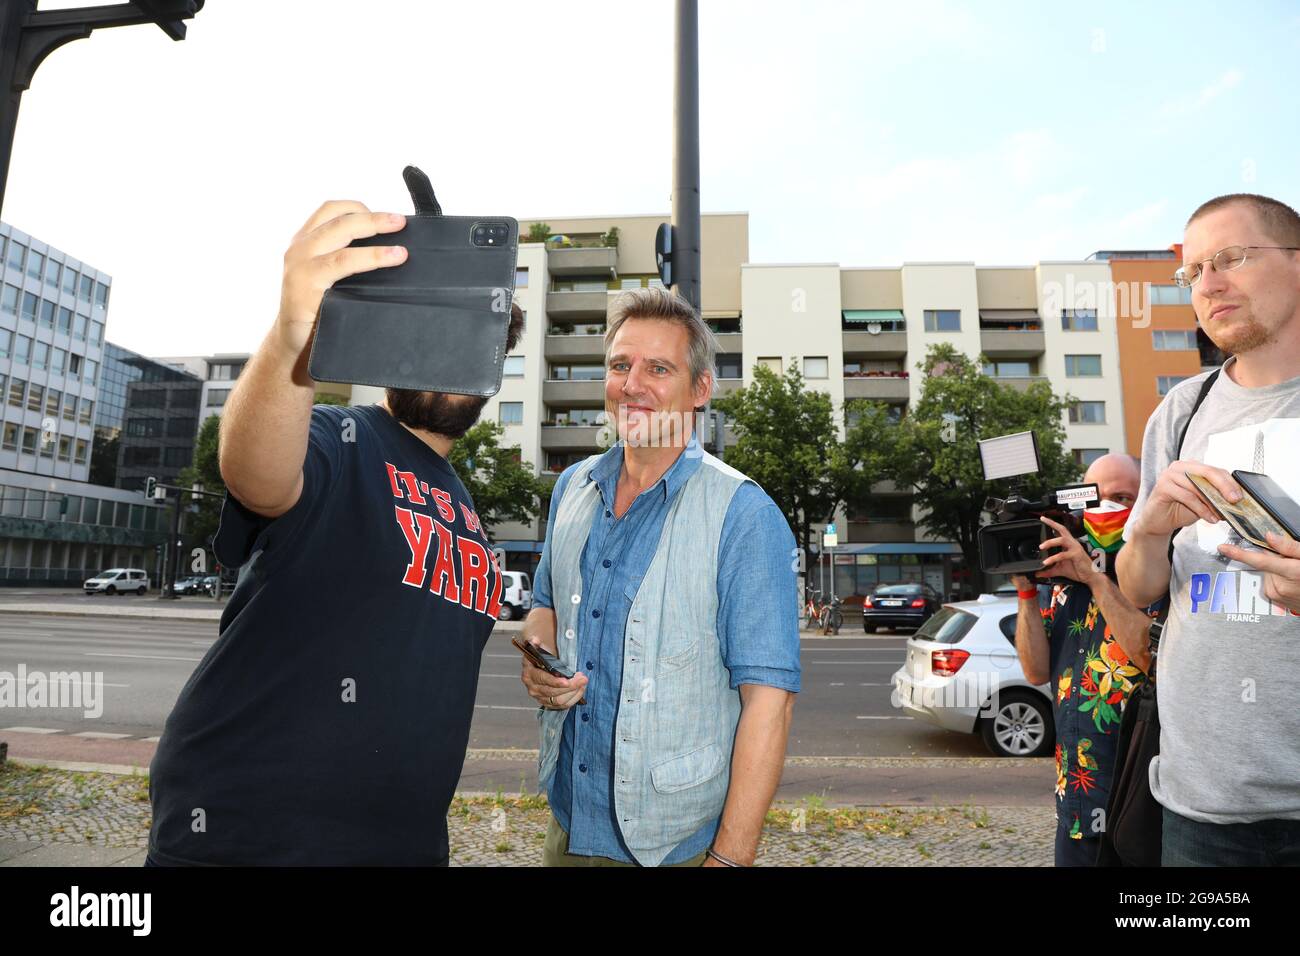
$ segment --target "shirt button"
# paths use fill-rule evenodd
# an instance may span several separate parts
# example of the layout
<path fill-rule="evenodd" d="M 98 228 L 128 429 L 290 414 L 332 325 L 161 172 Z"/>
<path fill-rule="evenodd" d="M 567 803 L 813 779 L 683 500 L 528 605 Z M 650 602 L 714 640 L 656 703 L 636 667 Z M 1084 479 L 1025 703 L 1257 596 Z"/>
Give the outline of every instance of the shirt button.
<path fill-rule="evenodd" d="M 605 511 L 605 516 L 607 517 L 611 517 L 612 513 L 608 510 Z"/>
<path fill-rule="evenodd" d="M 607 569 L 612 566 L 612 560 L 606 559 L 602 561 L 602 566 Z"/>
<path fill-rule="evenodd" d="M 568 628 L 565 632 L 566 639 L 574 639 L 574 631 L 572 628 Z"/>
<path fill-rule="evenodd" d="M 587 771 L 587 767 L 585 763 L 579 765 L 579 772 L 585 774 Z"/>
<path fill-rule="evenodd" d="M 599 618 L 600 616 L 600 611 L 598 610 L 593 610 L 592 613 L 593 618 Z"/>
<path fill-rule="evenodd" d="M 571 602 L 575 605 L 579 604 L 581 600 L 581 596 L 579 594 L 575 594 L 571 596 Z"/>
<path fill-rule="evenodd" d="M 586 669 L 589 671 L 594 669 L 594 663 L 591 661 L 586 661 Z"/>
<path fill-rule="evenodd" d="M 589 713 L 584 711 L 581 715 L 581 721 L 585 722 L 589 721 Z"/>

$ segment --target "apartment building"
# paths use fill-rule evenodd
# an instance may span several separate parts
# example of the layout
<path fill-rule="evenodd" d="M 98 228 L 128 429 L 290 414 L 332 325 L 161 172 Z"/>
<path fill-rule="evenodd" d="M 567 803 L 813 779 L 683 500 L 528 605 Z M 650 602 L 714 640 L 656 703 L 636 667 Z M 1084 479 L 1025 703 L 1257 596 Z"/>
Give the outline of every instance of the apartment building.
<path fill-rule="evenodd" d="M 1117 323 L 1127 452 L 1140 457 L 1145 423 L 1171 387 L 1205 369 L 1219 366 L 1227 359 L 1200 328 L 1191 304 L 1191 288 L 1179 288 L 1173 281 L 1173 273 L 1181 266 L 1182 254 L 1181 243 L 1162 250 L 1102 250 L 1088 258 L 1109 263 Z"/>

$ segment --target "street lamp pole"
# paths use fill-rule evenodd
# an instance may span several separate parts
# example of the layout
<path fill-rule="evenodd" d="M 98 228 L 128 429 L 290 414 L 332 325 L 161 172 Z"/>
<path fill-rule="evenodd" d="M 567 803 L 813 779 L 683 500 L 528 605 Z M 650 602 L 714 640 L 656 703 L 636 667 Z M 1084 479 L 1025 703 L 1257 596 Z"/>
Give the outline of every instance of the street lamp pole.
<path fill-rule="evenodd" d="M 675 245 L 672 251 L 673 283 L 677 291 L 697 309 L 701 309 L 701 226 L 700 217 L 698 0 L 677 0 L 675 19 L 674 154 L 672 208 Z"/>
<path fill-rule="evenodd" d="M 30 87 L 34 73 L 46 56 L 65 43 L 88 37 L 95 29 L 151 23 L 157 25 L 173 40 L 183 40 L 186 33 L 185 20 L 193 18 L 204 5 L 204 0 L 134 0 L 128 3 L 37 12 L 37 0 L 0 0 L 0 205 L 2 209 L 22 93 Z"/>

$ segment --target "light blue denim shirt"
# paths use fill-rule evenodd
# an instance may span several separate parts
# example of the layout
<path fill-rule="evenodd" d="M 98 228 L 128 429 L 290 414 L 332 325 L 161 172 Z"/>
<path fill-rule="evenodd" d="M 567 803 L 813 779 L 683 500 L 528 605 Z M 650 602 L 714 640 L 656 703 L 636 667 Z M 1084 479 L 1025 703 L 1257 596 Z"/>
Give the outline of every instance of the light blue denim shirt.
<path fill-rule="evenodd" d="M 594 516 L 580 565 L 584 598 L 576 636 L 579 669 L 589 677 L 585 705 L 574 705 L 566 716 L 555 774 L 548 791 L 550 806 L 561 826 L 569 833 L 569 853 L 634 862 L 621 837 L 613 806 L 613 754 L 622 675 L 625 630 L 635 582 L 643 578 L 655 553 L 671 502 L 701 463 L 695 438 L 658 482 L 642 492 L 621 519 L 613 516 L 616 484 L 623 460 L 622 442 L 608 450 L 590 472 L 604 503 Z M 718 558 L 718 633 L 732 688 L 757 683 L 797 693 L 800 677 L 794 538 L 783 514 L 762 488 L 746 482 L 732 498 L 723 525 Z M 678 845 L 662 862 L 671 865 L 701 853 L 711 844 L 721 819 L 717 818 Z M 553 608 L 549 532 L 534 580 L 534 606 Z M 548 528 L 553 528 L 559 503 L 577 464 L 561 474 L 552 492 Z"/>

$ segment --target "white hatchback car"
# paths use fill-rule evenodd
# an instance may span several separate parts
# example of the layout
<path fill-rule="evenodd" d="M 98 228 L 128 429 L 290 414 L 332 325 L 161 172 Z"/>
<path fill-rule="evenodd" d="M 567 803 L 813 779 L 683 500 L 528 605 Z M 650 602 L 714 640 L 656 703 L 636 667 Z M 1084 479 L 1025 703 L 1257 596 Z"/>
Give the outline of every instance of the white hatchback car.
<path fill-rule="evenodd" d="M 905 664 L 893 676 L 891 702 L 907 714 L 949 730 L 980 734 L 990 751 L 998 756 L 1037 757 L 1052 754 L 1056 742 L 1050 685 L 1032 685 L 1025 679 L 1014 644 L 1017 598 L 983 594 L 977 600 L 946 604 L 907 641 Z"/>
<path fill-rule="evenodd" d="M 99 593 L 115 594 L 131 592 L 143 595 L 149 590 L 150 582 L 146 572 L 139 569 L 128 569 L 116 568 L 103 571 L 83 583 L 83 589 L 86 594 Z"/>
<path fill-rule="evenodd" d="M 531 582 L 527 573 L 512 571 L 502 571 L 503 585 L 499 620 L 508 621 L 522 617 L 531 608 L 532 602 Z"/>

